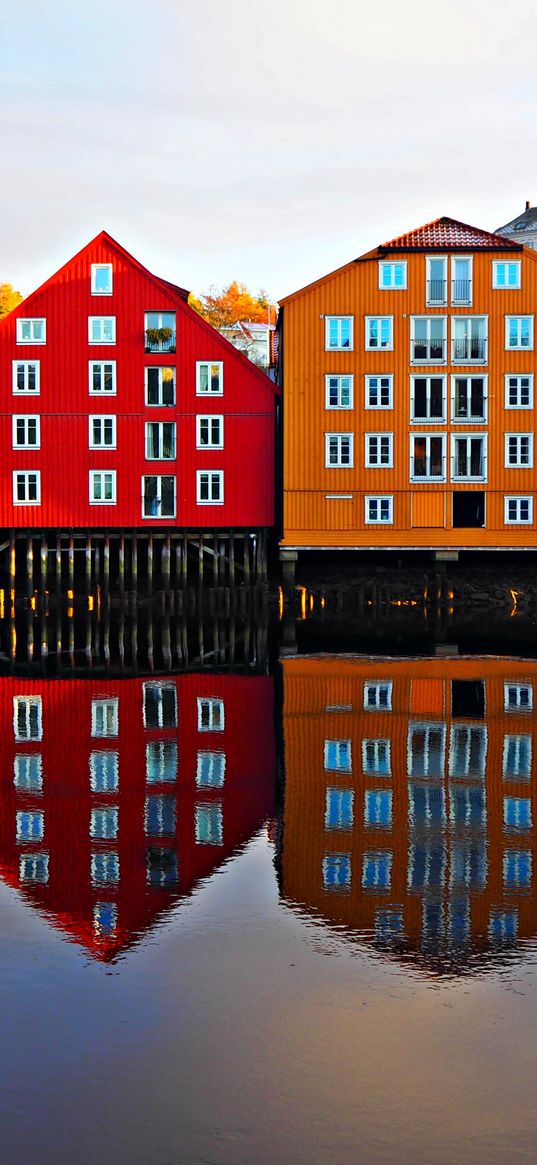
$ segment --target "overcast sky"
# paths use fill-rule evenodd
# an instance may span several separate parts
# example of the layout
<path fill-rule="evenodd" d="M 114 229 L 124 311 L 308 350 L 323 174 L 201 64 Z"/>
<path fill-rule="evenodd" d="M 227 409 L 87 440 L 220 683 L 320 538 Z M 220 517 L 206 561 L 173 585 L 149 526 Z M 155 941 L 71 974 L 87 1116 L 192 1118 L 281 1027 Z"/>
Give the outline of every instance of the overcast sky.
<path fill-rule="evenodd" d="M 3 0 L 0 7 L 0 281 L 10 281 L 26 295 L 104 227 L 153 272 L 198 291 L 237 278 L 278 298 L 404 230 L 443 214 L 492 230 L 522 212 L 526 199 L 537 202 L 537 81 L 536 76 L 537 10 L 533 0 L 520 0 L 512 10 L 504 0 L 451 0 L 449 6 L 423 0 L 269 0 L 20 0 Z"/>

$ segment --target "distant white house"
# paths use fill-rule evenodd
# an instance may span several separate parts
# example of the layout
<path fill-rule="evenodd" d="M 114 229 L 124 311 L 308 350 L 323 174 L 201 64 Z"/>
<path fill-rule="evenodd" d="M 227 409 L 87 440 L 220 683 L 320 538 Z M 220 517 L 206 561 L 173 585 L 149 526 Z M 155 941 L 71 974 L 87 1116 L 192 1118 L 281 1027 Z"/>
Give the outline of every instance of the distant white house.
<path fill-rule="evenodd" d="M 246 320 L 237 322 L 229 327 L 224 327 L 220 329 L 222 333 L 237 349 L 241 351 L 257 366 L 267 371 L 273 363 L 275 325 Z"/>
<path fill-rule="evenodd" d="M 524 212 L 517 217 L 495 231 L 495 233 L 510 238 L 530 248 L 537 249 L 537 207 L 532 207 L 530 202 L 527 200 Z"/>

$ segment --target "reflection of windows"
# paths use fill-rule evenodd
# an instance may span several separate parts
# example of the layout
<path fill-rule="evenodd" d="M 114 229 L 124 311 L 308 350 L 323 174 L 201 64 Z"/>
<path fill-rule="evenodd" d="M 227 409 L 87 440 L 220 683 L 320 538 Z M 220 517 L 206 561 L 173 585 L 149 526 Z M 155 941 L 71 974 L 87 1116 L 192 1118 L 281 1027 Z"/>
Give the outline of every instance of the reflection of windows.
<path fill-rule="evenodd" d="M 411 826 L 434 826 L 443 825 L 445 821 L 445 796 L 443 786 L 415 784 L 409 784 L 409 800 L 408 805 L 409 819 Z"/>
<path fill-rule="evenodd" d="M 444 910 L 443 903 L 436 899 L 429 900 L 425 899 L 422 905 L 422 940 L 425 946 L 432 941 L 436 942 L 443 936 L 445 929 Z"/>
<path fill-rule="evenodd" d="M 95 738 L 117 737 L 118 733 L 118 708 L 119 702 L 118 698 L 111 698 L 109 699 L 92 699 L 91 710 L 91 735 Z"/>
<path fill-rule="evenodd" d="M 370 851 L 364 853 L 363 857 L 362 874 L 362 886 L 366 889 L 372 889 L 385 890 L 390 888 L 391 884 L 391 876 L 393 857 L 391 851 Z"/>
<path fill-rule="evenodd" d="M 490 911 L 489 930 L 489 938 L 498 941 L 509 941 L 516 938 L 518 929 L 518 912 L 515 910 L 508 910 L 494 909 Z"/>
<path fill-rule="evenodd" d="M 223 811 L 221 803 L 211 803 L 209 804 L 197 804 L 195 807 L 195 836 L 196 844 L 219 845 L 223 845 Z"/>
<path fill-rule="evenodd" d="M 460 786 L 450 785 L 449 795 L 450 807 L 450 819 L 453 824 L 468 826 L 484 825 L 486 821 L 486 794 L 484 785 Z"/>
<path fill-rule="evenodd" d="M 504 735 L 503 750 L 503 778 L 511 778 L 526 779 L 530 777 L 532 766 L 532 736 L 525 734 Z"/>
<path fill-rule="evenodd" d="M 351 859 L 350 854 L 344 853 L 333 853 L 324 856 L 322 863 L 323 889 L 332 891 L 345 890 L 350 889 L 352 872 L 351 867 Z"/>
<path fill-rule="evenodd" d="M 483 719 L 485 714 L 485 686 L 483 680 L 452 680 L 451 687 L 451 708 L 453 717 L 471 719 Z"/>
<path fill-rule="evenodd" d="M 325 828 L 330 829 L 347 829 L 352 828 L 354 819 L 353 803 L 354 801 L 354 794 L 352 790 L 336 788 L 327 788 L 326 793 L 325 824 Z"/>
<path fill-rule="evenodd" d="M 470 909 L 468 897 L 464 897 L 459 899 L 452 899 L 449 904 L 448 911 L 448 929 L 450 942 L 454 945 L 462 945 L 467 942 L 470 930 Z"/>
<path fill-rule="evenodd" d="M 433 838 L 420 842 L 412 843 L 409 848 L 408 869 L 408 888 L 414 890 L 429 888 L 438 888 L 443 886 L 445 878 L 445 850 L 441 840 Z"/>
<path fill-rule="evenodd" d="M 202 788 L 223 788 L 225 776 L 226 756 L 224 752 L 198 750 L 197 757 L 196 786 Z"/>
<path fill-rule="evenodd" d="M 167 848 L 153 847 L 147 849 L 147 881 L 150 886 L 169 887 L 176 885 L 178 880 L 178 865 L 176 852 Z"/>
<path fill-rule="evenodd" d="M 352 750 L 351 741 L 347 739 L 345 740 L 324 740 L 324 767 L 326 771 L 338 771 L 349 773 L 352 771 Z"/>
<path fill-rule="evenodd" d="M 145 833 L 150 836 L 174 836 L 176 827 L 176 797 L 168 794 L 150 794 L 145 801 Z"/>
<path fill-rule="evenodd" d="M 382 681 L 377 683 L 367 682 L 364 685 L 364 710 L 391 710 L 392 706 L 392 683 L 387 681 Z"/>
<path fill-rule="evenodd" d="M 112 936 L 116 933 L 117 925 L 117 908 L 115 903 L 107 902 L 101 902 L 95 904 L 93 911 L 93 925 L 95 934 L 99 938 L 104 938 Z"/>
<path fill-rule="evenodd" d="M 33 810 L 29 811 L 18 811 L 16 815 L 16 838 L 17 842 L 21 843 L 37 841 L 42 841 L 44 836 L 44 829 L 45 817 L 42 811 Z"/>
<path fill-rule="evenodd" d="M 176 743 L 172 741 L 157 741 L 146 742 L 146 779 L 148 783 L 155 784 L 176 781 L 178 766 L 178 748 Z"/>
<path fill-rule="evenodd" d="M 392 824 L 392 811 L 393 799 L 391 790 L 366 790 L 364 800 L 364 824 L 367 826 L 374 826 L 390 828 Z"/>
<path fill-rule="evenodd" d="M 503 860 L 503 882 L 506 889 L 527 888 L 531 885 L 532 877 L 532 851 L 508 849 L 504 851 Z"/>
<path fill-rule="evenodd" d="M 451 883 L 453 887 L 462 886 L 469 889 L 483 889 L 487 882 L 487 858 L 486 843 L 484 839 L 456 838 L 453 843 L 451 853 Z"/>
<path fill-rule="evenodd" d="M 391 743 L 389 739 L 362 739 L 362 767 L 365 775 L 391 776 Z"/>
<path fill-rule="evenodd" d="M 435 778 L 443 776 L 445 761 L 445 744 L 446 730 L 444 724 L 433 722 L 417 722 L 409 724 L 407 751 L 408 775 L 414 777 L 431 777 Z"/>
<path fill-rule="evenodd" d="M 91 881 L 93 886 L 111 884 L 117 884 L 119 881 L 119 858 L 117 853 L 113 852 L 98 851 L 91 854 Z"/>
<path fill-rule="evenodd" d="M 118 832 L 118 809 L 115 807 L 98 807 L 91 810 L 90 825 L 90 836 L 95 839 L 106 840 L 117 838 Z"/>
<path fill-rule="evenodd" d="M 158 683 L 148 682 L 143 684 L 143 704 L 144 728 L 177 728 L 177 692 L 175 683 Z"/>
<path fill-rule="evenodd" d="M 197 701 L 198 717 L 198 731 L 207 731 L 220 732 L 224 730 L 225 723 L 224 702 L 221 698 L 204 698 L 198 697 Z"/>
<path fill-rule="evenodd" d="M 504 684 L 504 709 L 507 711 L 524 711 L 531 710 L 533 706 L 533 689 L 531 684 L 521 684 L 506 682 Z"/>
<path fill-rule="evenodd" d="M 404 923 L 403 908 L 399 906 L 392 906 L 378 908 L 375 913 L 374 925 L 375 935 L 377 939 L 385 942 L 389 942 L 402 937 L 404 933 Z"/>
<path fill-rule="evenodd" d="M 28 882 L 46 884 L 49 879 L 49 854 L 44 852 L 34 854 L 28 853 L 24 853 L 20 855 L 19 864 L 19 878 L 20 882 Z"/>
<path fill-rule="evenodd" d="M 119 754 L 114 751 L 92 751 L 89 756 L 90 787 L 92 791 L 101 793 L 117 791 L 118 786 L 119 764 Z"/>
<path fill-rule="evenodd" d="M 481 777 L 485 775 L 487 748 L 487 729 L 482 726 L 460 724 L 452 726 L 450 736 L 449 765 L 449 774 L 453 777 Z"/>
<path fill-rule="evenodd" d="M 523 829 L 528 829 L 532 827 L 531 798 L 508 797 L 504 797 L 503 808 L 504 827 L 508 828 Z"/>
<path fill-rule="evenodd" d="M 13 718 L 15 742 L 21 742 L 33 740 L 38 741 L 42 740 L 42 701 L 40 696 L 14 696 L 13 701 Z"/>
<path fill-rule="evenodd" d="M 17 789 L 26 791 L 41 792 L 43 788 L 43 768 L 42 757 L 40 753 L 28 754 L 23 754 L 19 753 L 14 756 L 14 784 Z"/>

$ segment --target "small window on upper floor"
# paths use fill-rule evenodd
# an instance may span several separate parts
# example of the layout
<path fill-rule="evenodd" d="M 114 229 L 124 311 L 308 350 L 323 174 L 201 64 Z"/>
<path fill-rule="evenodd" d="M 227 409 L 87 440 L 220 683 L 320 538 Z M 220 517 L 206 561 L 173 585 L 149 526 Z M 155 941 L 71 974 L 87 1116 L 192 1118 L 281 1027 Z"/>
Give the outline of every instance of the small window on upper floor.
<path fill-rule="evenodd" d="M 46 344 L 46 318 L 18 318 L 16 322 L 16 336 L 17 344 Z"/>
<path fill-rule="evenodd" d="M 426 262 L 426 302 L 428 306 L 444 306 L 447 302 L 447 257 L 443 256 L 427 257 Z"/>
<path fill-rule="evenodd" d="M 518 290 L 521 286 L 521 262 L 519 260 L 506 262 L 498 261 L 493 261 L 492 265 L 493 269 L 492 283 L 493 289 L 513 288 Z"/>
<path fill-rule="evenodd" d="M 12 386 L 13 394 L 20 394 L 37 395 L 40 391 L 40 361 L 26 362 L 13 361 L 12 366 Z"/>
<path fill-rule="evenodd" d="M 115 395 L 116 391 L 116 361 L 102 362 L 89 361 L 89 391 L 90 395 L 98 395 L 102 394 Z"/>
<path fill-rule="evenodd" d="M 386 316 L 372 317 L 370 316 L 365 318 L 365 347 L 367 351 L 393 350 L 393 316 Z"/>
<path fill-rule="evenodd" d="M 406 289 L 407 285 L 407 265 L 406 261 L 379 261 L 379 289 L 383 290 L 392 289 Z"/>
<path fill-rule="evenodd" d="M 526 409 L 533 408 L 533 374 L 525 375 L 505 375 L 505 408 L 512 409 Z"/>
<path fill-rule="evenodd" d="M 353 350 L 353 334 L 354 316 L 325 316 L 325 350 Z"/>
<path fill-rule="evenodd" d="M 88 342 L 91 344 L 115 344 L 116 340 L 116 321 L 115 317 L 96 317 L 88 316 Z"/>
<path fill-rule="evenodd" d="M 532 314 L 525 316 L 505 316 L 505 346 L 506 350 L 533 350 L 534 343 L 533 338 L 533 324 L 534 318 Z"/>
<path fill-rule="evenodd" d="M 145 352 L 176 352 L 176 312 L 163 311 L 165 312 L 145 312 Z"/>
<path fill-rule="evenodd" d="M 36 449 L 40 447 L 40 416 L 30 416 L 14 415 L 12 419 L 12 444 L 14 449 L 21 448 Z"/>
<path fill-rule="evenodd" d="M 533 523 L 533 497 L 531 496 L 508 496 L 504 497 L 504 520 L 505 524 L 528 525 Z"/>
<path fill-rule="evenodd" d="M 382 376 L 372 375 L 366 375 L 365 380 L 365 405 L 366 409 L 389 409 L 393 408 L 393 375 Z"/>
<path fill-rule="evenodd" d="M 91 291 L 92 295 L 112 295 L 113 289 L 113 269 L 112 264 L 92 264 L 91 269 Z"/>
<path fill-rule="evenodd" d="M 325 405 L 326 409 L 353 409 L 353 382 L 354 378 L 352 375 L 348 376 L 325 375 Z"/>
<path fill-rule="evenodd" d="M 198 361 L 196 365 L 196 395 L 223 395 L 223 362 Z"/>
<path fill-rule="evenodd" d="M 176 371 L 175 367 L 153 367 L 147 366 L 145 370 L 145 403 L 149 406 L 173 406 L 175 402 L 175 383 Z"/>

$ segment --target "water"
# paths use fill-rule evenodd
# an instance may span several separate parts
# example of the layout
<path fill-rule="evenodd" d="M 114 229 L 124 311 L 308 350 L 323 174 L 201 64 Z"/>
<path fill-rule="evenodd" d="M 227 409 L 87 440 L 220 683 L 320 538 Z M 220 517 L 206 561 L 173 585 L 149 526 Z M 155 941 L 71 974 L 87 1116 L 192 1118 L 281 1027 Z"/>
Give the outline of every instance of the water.
<path fill-rule="evenodd" d="M 308 595 L 279 623 L 256 612 L 182 617 L 143 611 L 60 619 L 60 653 L 55 616 L 30 611 L 0 622 L 0 706 L 2 749 L 0 765 L 0 1001 L 3 1086 L 0 1098 L 3 1157 L 24 1162 L 215 1163 L 488 1163 L 534 1161 L 537 1143 L 537 1033 L 535 793 L 537 669 L 530 621 L 521 635 L 508 608 L 497 654 L 491 630 L 481 623 L 483 651 L 469 653 L 467 622 L 423 624 L 404 611 L 376 622 L 309 603 Z"/>

